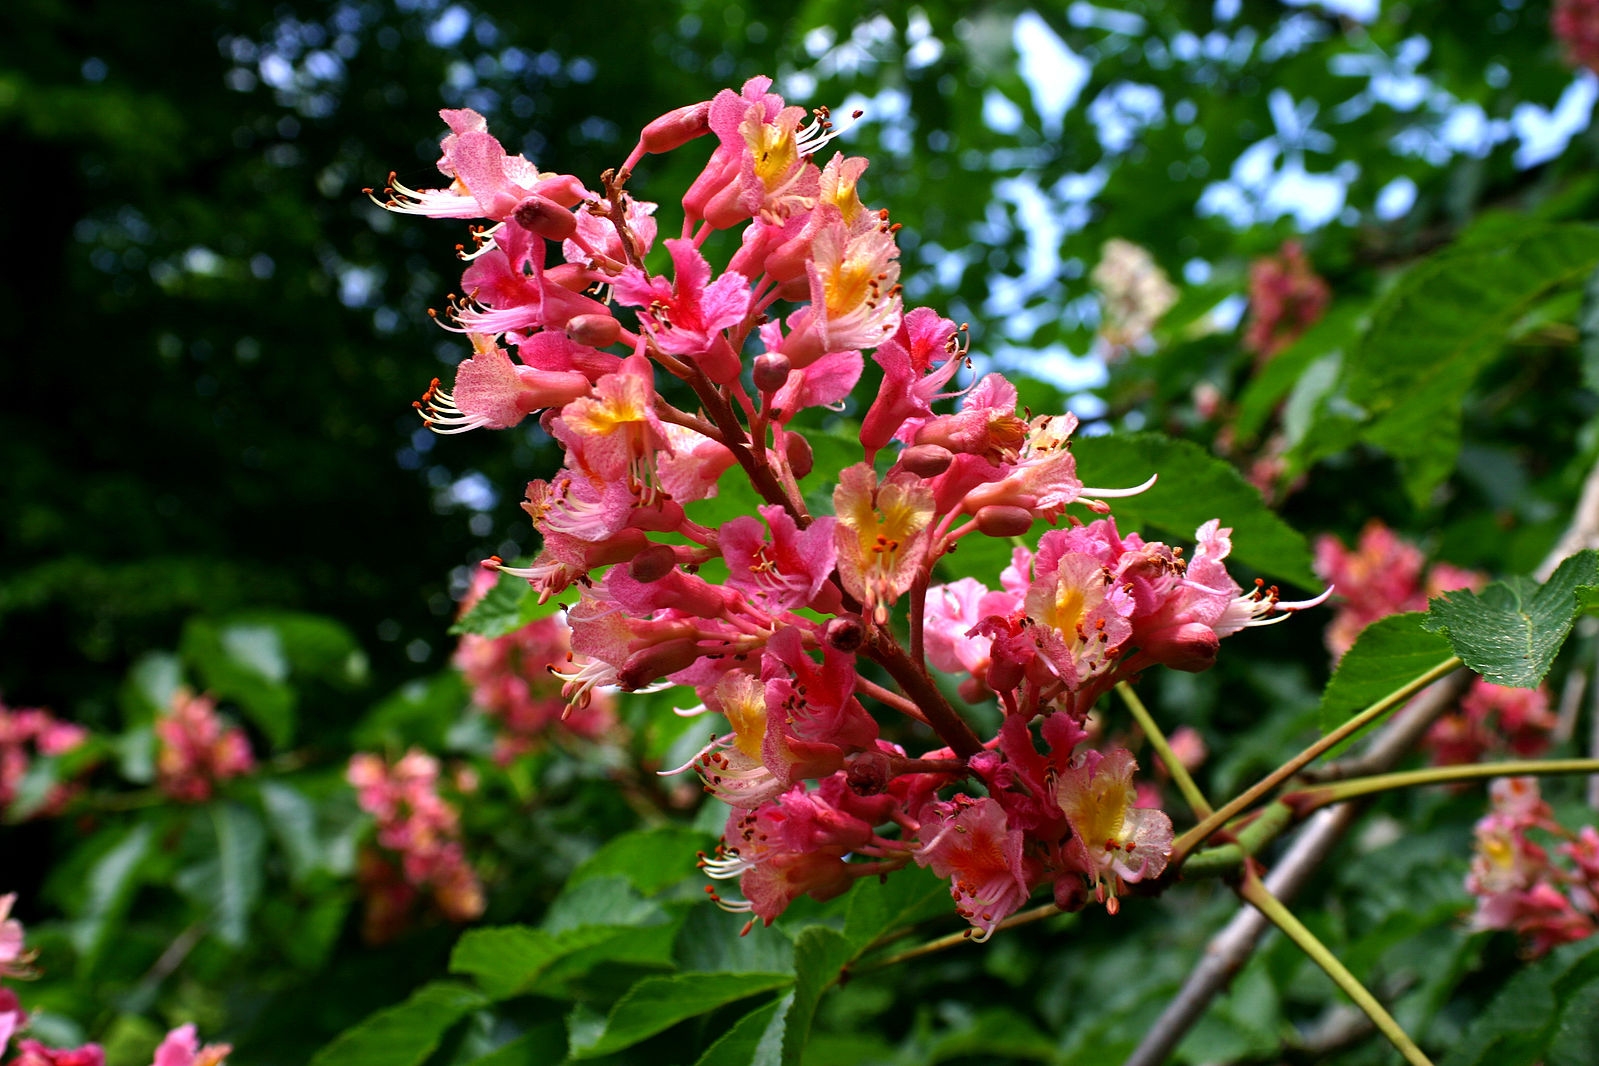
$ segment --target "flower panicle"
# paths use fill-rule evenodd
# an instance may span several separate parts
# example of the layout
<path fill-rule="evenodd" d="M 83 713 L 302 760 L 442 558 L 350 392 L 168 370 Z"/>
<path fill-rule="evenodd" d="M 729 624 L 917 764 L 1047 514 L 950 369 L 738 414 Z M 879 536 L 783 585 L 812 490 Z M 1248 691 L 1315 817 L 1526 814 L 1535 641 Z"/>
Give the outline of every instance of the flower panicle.
<path fill-rule="evenodd" d="M 391 181 L 376 201 L 395 212 L 475 220 L 459 291 L 444 318 L 473 341 L 449 388 L 435 381 L 417 403 L 436 433 L 513 427 L 529 416 L 561 447 L 561 469 L 528 484 L 524 505 L 542 546 L 519 565 L 493 557 L 490 569 L 526 579 L 541 601 L 564 599 L 566 630 L 518 647 L 517 660 L 537 663 L 542 676 L 507 677 L 501 647 L 469 636 L 457 654 L 477 701 L 507 725 L 582 729 L 617 693 L 667 684 L 692 688 L 700 710 L 729 725 L 675 772 L 691 771 L 731 810 L 719 852 L 701 861 L 708 876 L 740 888 L 710 894 L 723 908 L 768 923 L 799 895 L 826 898 L 915 862 L 948 877 L 956 909 L 981 939 L 1045 885 L 1063 907 L 1097 899 L 1113 910 L 1130 885 L 1162 876 L 1171 841 L 1170 822 L 1132 783 L 1133 754 L 1102 738 L 1089 744 L 1088 710 L 1107 689 L 1156 665 L 1202 671 L 1214 662 L 1220 639 L 1322 600 L 1289 601 L 1262 584 L 1247 593 L 1227 573 L 1230 531 L 1211 521 L 1190 559 L 1181 548 L 1120 532 L 1114 502 L 1151 488 L 1091 488 L 1078 476 L 1071 413 L 1034 415 L 1001 373 L 975 374 L 969 327 L 909 303 L 901 278 L 898 223 L 863 199 L 869 163 L 838 150 L 843 132 L 827 110 L 791 106 L 761 76 L 663 115 L 643 130 L 623 166 L 600 177 L 600 193 L 506 152 L 474 111 L 445 111 L 438 190 Z M 700 173 L 681 195 L 681 228 L 657 252 L 657 204 L 636 197 L 653 155 L 681 150 L 702 153 Z M 1137 344 L 1169 297 L 1160 278 L 1129 259 L 1098 282 L 1127 296 L 1120 344 Z M 970 537 L 1011 539 L 1010 565 L 1000 574 L 935 582 L 934 573 Z M 998 736 L 981 737 L 933 680 L 934 671 L 953 675 L 964 701 L 996 700 L 1005 714 Z M 760 502 L 748 513 L 702 525 L 700 504 L 740 477 Z M 941 746 L 907 753 L 879 723 L 894 710 L 932 728 Z M 817 437 L 835 410 L 859 418 L 841 462 L 838 436 Z M 710 233 L 732 229 L 736 251 L 713 263 Z M 862 395 L 872 363 L 882 387 Z M 543 708 L 560 700 L 566 725 Z"/>

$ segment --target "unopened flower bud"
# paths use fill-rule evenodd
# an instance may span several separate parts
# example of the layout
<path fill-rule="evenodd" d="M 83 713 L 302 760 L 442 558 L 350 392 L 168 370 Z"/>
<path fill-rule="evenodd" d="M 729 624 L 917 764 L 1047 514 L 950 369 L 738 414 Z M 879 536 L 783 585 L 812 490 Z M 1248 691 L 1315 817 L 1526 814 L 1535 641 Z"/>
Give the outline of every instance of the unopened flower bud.
<path fill-rule="evenodd" d="M 785 451 L 791 470 L 796 478 L 805 478 L 814 468 L 814 456 L 810 445 L 804 437 L 796 433 L 790 433 L 786 436 Z"/>
<path fill-rule="evenodd" d="M 567 336 L 577 343 L 597 348 L 603 348 L 614 343 L 620 338 L 621 327 L 614 317 L 608 314 L 585 314 L 575 316 L 567 322 L 565 330 Z"/>
<path fill-rule="evenodd" d="M 642 131 L 640 142 L 647 153 L 663 153 L 677 148 L 709 131 L 710 101 L 703 102 L 678 108 L 663 115 L 649 123 Z"/>
<path fill-rule="evenodd" d="M 659 580 L 672 571 L 676 564 L 676 553 L 670 545 L 655 543 L 640 551 L 629 563 L 629 573 L 635 579 L 644 583 L 652 583 Z"/>
<path fill-rule="evenodd" d="M 937 476 L 947 470 L 953 459 L 953 451 L 936 444 L 919 444 L 906 448 L 901 454 L 898 464 L 901 468 L 919 477 L 926 478 Z"/>
<path fill-rule="evenodd" d="M 1021 536 L 1031 528 L 1035 516 L 1033 512 L 1026 508 L 1009 505 L 992 505 L 980 508 L 975 516 L 979 531 L 991 537 L 1004 537 Z"/>
<path fill-rule="evenodd" d="M 888 787 L 894 776 L 890 762 L 890 756 L 886 753 L 874 750 L 863 750 L 847 756 L 845 761 L 846 781 L 851 791 L 860 796 L 873 796 L 882 794 Z"/>
<path fill-rule="evenodd" d="M 545 269 L 543 275 L 545 281 L 569 291 L 581 293 L 590 288 L 592 284 L 590 271 L 576 263 L 561 263 Z"/>
<path fill-rule="evenodd" d="M 753 374 L 754 385 L 762 393 L 772 393 L 783 387 L 787 381 L 791 368 L 790 360 L 782 354 L 769 352 L 758 356 L 754 359 Z"/>
<path fill-rule="evenodd" d="M 513 215 L 514 220 L 525 229 L 549 240 L 561 241 L 573 235 L 576 229 L 576 220 L 572 213 L 544 197 L 535 194 L 518 206 Z"/>
<path fill-rule="evenodd" d="M 1215 664 L 1219 647 L 1219 639 L 1213 628 L 1202 623 L 1192 622 L 1172 626 L 1139 635 L 1140 650 L 1158 662 L 1173 669 L 1189 672 L 1202 672 Z"/>
<path fill-rule="evenodd" d="M 858 649 L 864 641 L 864 629 L 859 617 L 836 617 L 828 622 L 824 632 L 824 638 L 828 645 L 839 651 L 852 652 Z"/>

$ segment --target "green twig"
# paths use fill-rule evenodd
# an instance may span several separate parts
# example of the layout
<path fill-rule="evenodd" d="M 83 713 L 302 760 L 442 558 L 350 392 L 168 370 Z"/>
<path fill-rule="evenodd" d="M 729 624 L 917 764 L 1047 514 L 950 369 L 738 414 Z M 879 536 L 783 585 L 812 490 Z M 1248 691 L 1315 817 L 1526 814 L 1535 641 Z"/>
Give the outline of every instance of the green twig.
<path fill-rule="evenodd" d="M 1358 981 L 1326 946 L 1319 941 L 1276 896 L 1267 890 L 1263 882 L 1251 870 L 1238 887 L 1239 895 L 1282 931 L 1287 937 L 1326 972 L 1332 979 L 1369 1017 L 1378 1029 L 1412 1066 L 1432 1066 L 1430 1061 L 1365 986 Z"/>
<path fill-rule="evenodd" d="M 1566 759 L 1562 760 L 1517 760 L 1494 763 L 1443 766 L 1350 779 L 1293 793 L 1284 797 L 1284 802 L 1291 806 L 1296 816 L 1302 816 L 1322 807 L 1380 792 L 1428 785 L 1445 784 L 1488 778 L 1519 776 L 1542 776 L 1572 774 L 1599 774 L 1599 759 Z"/>
<path fill-rule="evenodd" d="M 1183 880 L 1224 876 L 1238 872 L 1246 860 L 1279 835 L 1293 823 L 1295 812 L 1286 802 L 1278 801 L 1264 808 L 1245 826 L 1237 832 L 1235 842 L 1199 851 L 1190 856 L 1180 869 Z"/>
<path fill-rule="evenodd" d="M 1169 773 L 1172 780 L 1196 817 L 1203 819 L 1212 813 L 1213 809 L 1188 772 L 1171 748 L 1167 739 L 1133 689 L 1125 682 L 1118 682 L 1116 690 L 1141 728 Z"/>
<path fill-rule="evenodd" d="M 1325 752 L 1335 747 L 1422 689 L 1462 665 L 1461 659 L 1452 656 L 1370 706 L 1324 736 L 1183 834 L 1175 842 L 1170 861 L 1173 866 L 1180 865 L 1189 852 L 1207 839 L 1218 829 Z"/>

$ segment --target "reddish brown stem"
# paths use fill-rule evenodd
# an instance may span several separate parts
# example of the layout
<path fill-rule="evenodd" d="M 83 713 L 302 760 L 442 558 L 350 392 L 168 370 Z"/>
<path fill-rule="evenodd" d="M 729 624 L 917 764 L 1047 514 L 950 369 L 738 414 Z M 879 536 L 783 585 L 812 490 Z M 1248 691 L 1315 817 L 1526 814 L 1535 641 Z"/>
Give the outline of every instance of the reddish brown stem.
<path fill-rule="evenodd" d="M 930 727 L 961 759 L 968 759 L 984 750 L 981 741 L 945 698 L 921 666 L 915 663 L 903 648 L 885 628 L 868 623 L 868 639 L 862 650 L 870 659 L 883 667 L 911 700 L 924 714 Z"/>

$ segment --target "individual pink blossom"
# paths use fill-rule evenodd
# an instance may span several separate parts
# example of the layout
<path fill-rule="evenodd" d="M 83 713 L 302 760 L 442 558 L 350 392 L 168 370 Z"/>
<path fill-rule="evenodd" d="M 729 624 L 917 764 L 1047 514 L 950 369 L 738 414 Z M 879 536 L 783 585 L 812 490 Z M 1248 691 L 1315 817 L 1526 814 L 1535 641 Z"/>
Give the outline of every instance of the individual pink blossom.
<path fill-rule="evenodd" d="M 25 934 L 23 925 L 19 920 L 9 917 L 16 900 L 16 893 L 0 895 L 0 979 L 26 979 L 35 975 L 31 965 L 35 954 L 25 950 L 24 943 Z"/>
<path fill-rule="evenodd" d="M 1171 820 L 1163 811 L 1136 807 L 1132 776 L 1138 765 L 1125 749 L 1113 749 L 1107 756 L 1092 750 L 1085 752 L 1057 781 L 1055 796 L 1073 831 L 1072 849 L 1086 860 L 1090 880 L 1099 899 L 1109 897 L 1106 907 L 1115 913 L 1117 895 L 1129 883 L 1159 876 L 1166 866 L 1174 838 Z"/>
<path fill-rule="evenodd" d="M 1009 826 L 1003 806 L 992 798 L 959 797 L 948 803 L 934 804 L 923 813 L 919 842 L 912 853 L 919 865 L 930 866 L 939 877 L 949 878 L 957 912 L 979 932 L 972 939 L 985 942 L 998 924 L 1023 906 L 1031 894 L 1023 864 L 1024 833 Z"/>
<path fill-rule="evenodd" d="M 155 731 L 159 744 L 156 761 L 158 788 L 180 802 L 198 803 L 210 799 L 218 785 L 232 778 L 250 773 L 256 765 L 243 729 L 226 724 L 217 714 L 214 699 L 181 689 L 175 693 L 170 711 L 155 722 Z"/>
<path fill-rule="evenodd" d="M 4 1054 L 10 1043 L 11 1038 L 27 1024 L 27 1014 L 22 1010 L 17 996 L 11 989 L 0 987 L 0 1055 Z"/>
<path fill-rule="evenodd" d="M 464 634 L 452 660 L 470 688 L 473 705 L 493 717 L 501 732 L 496 739 L 495 755 L 502 764 L 538 746 L 549 732 L 565 730 L 588 738 L 600 737 L 615 726 L 614 702 L 608 693 L 600 693 L 584 707 L 568 713 L 560 679 L 551 674 L 551 667 L 564 666 L 571 656 L 570 627 L 561 615 L 550 615 L 498 637 Z M 480 599 L 497 582 L 497 573 L 482 569 L 462 603 L 463 612 Z"/>
<path fill-rule="evenodd" d="M 1277 255 L 1258 259 L 1251 264 L 1249 282 L 1249 312 L 1242 347 L 1264 361 L 1286 348 L 1323 316 L 1331 296 L 1330 286 L 1311 269 L 1300 241 L 1290 240 L 1284 244 Z"/>
<path fill-rule="evenodd" d="M 71 1049 L 58 1049 L 48 1048 L 34 1040 L 26 1039 L 18 1043 L 18 1054 L 7 1066 L 105 1066 L 105 1055 L 100 1045 L 92 1043 Z"/>
<path fill-rule="evenodd" d="M 169 1032 L 156 1050 L 152 1066 L 220 1066 L 231 1051 L 231 1046 L 224 1044 L 199 1046 L 194 1024 L 186 1024 Z"/>

